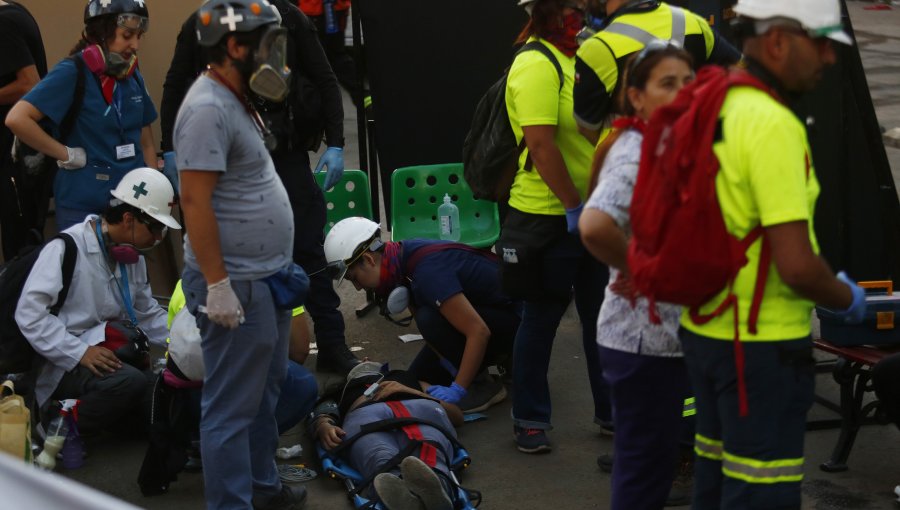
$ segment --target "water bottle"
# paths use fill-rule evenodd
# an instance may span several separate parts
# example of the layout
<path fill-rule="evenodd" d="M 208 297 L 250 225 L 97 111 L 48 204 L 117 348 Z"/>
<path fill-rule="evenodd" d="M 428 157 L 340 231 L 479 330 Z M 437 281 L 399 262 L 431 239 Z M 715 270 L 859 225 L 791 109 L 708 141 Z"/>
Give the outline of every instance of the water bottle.
<path fill-rule="evenodd" d="M 56 467 L 56 456 L 64 446 L 68 430 L 63 416 L 56 416 L 50 423 L 48 429 L 48 434 L 44 441 L 44 447 L 42 451 L 35 461 L 40 467 L 46 470 L 51 471 Z"/>
<path fill-rule="evenodd" d="M 84 463 L 84 447 L 83 442 L 78 431 L 76 423 L 71 414 L 65 416 L 68 426 L 68 432 L 62 451 L 62 458 L 63 466 L 67 469 L 76 469 L 82 467 Z"/>
<path fill-rule="evenodd" d="M 451 198 L 448 193 L 444 195 L 443 202 L 438 209 L 438 213 L 440 224 L 440 239 L 454 241 L 459 241 L 460 237 L 459 212 L 458 207 L 452 203 Z"/>
<path fill-rule="evenodd" d="M 325 30 L 326 34 L 333 34 L 338 32 L 337 20 L 336 20 L 334 12 L 334 0 L 323 0 L 323 10 L 325 21 Z"/>

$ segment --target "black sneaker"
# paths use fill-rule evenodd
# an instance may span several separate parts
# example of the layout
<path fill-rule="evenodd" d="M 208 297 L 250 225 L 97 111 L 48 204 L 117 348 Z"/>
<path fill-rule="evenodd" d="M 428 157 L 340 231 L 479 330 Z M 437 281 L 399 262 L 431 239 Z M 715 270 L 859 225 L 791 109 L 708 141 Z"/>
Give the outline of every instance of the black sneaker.
<path fill-rule="evenodd" d="M 489 407 L 502 401 L 506 398 L 507 392 L 502 382 L 495 380 L 488 375 L 486 378 L 479 378 L 473 381 L 470 385 L 467 393 L 457 404 L 464 414 L 468 414 L 486 411 Z"/>
<path fill-rule="evenodd" d="M 547 453 L 551 451 L 551 446 L 545 430 L 533 428 L 522 428 L 514 425 L 514 436 L 518 451 L 526 453 Z"/>
<path fill-rule="evenodd" d="M 665 503 L 666 507 L 690 505 L 692 498 L 693 487 L 694 481 L 694 459 L 693 452 L 682 452 L 677 470 L 671 487 Z"/>
<path fill-rule="evenodd" d="M 613 469 L 614 457 L 612 454 L 600 454 L 597 459 L 597 463 L 600 470 L 607 473 L 611 473 Z"/>
<path fill-rule="evenodd" d="M 253 506 L 254 510 L 301 510 L 305 505 L 307 494 L 306 488 L 302 486 L 290 486 L 286 484 L 282 484 L 282 488 L 280 492 L 273 496 L 263 503 L 259 501 L 259 498 L 253 498 Z"/>
<path fill-rule="evenodd" d="M 339 346 L 319 349 L 316 366 L 317 371 L 327 371 L 336 372 L 345 375 L 354 367 L 361 362 L 349 349 L 344 343 Z"/>

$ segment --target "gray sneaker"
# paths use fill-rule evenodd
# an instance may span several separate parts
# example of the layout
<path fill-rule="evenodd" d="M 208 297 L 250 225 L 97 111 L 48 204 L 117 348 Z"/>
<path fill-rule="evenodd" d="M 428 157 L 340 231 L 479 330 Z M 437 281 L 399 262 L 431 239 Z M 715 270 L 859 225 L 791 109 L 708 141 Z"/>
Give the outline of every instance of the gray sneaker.
<path fill-rule="evenodd" d="M 410 456 L 403 459 L 400 465 L 403 480 L 410 492 L 419 497 L 424 505 L 425 510 L 453 510 L 453 506 L 438 476 L 430 467 L 417 457 Z"/>
<path fill-rule="evenodd" d="M 390 473 L 381 473 L 375 477 L 374 482 L 375 491 L 382 503 L 386 506 L 388 510 L 426 510 L 426 508 L 421 500 L 411 493 L 404 481 L 395 475 Z"/>
<path fill-rule="evenodd" d="M 483 412 L 493 405 L 503 401 L 507 396 L 507 392 L 502 382 L 496 380 L 488 374 L 476 378 L 470 385 L 465 396 L 457 404 L 464 414 Z"/>

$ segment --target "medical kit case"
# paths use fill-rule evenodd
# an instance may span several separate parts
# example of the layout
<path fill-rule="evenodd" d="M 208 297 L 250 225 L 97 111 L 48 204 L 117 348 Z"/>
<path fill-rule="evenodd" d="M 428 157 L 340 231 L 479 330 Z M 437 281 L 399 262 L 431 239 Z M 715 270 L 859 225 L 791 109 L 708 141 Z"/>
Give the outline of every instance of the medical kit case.
<path fill-rule="evenodd" d="M 837 317 L 837 312 L 817 305 L 816 312 L 820 320 L 822 339 L 839 346 L 876 345 L 900 344 L 900 295 L 893 295 L 892 281 L 858 282 L 866 291 L 866 299 L 867 307 L 864 321 L 859 324 L 845 324 L 843 320 Z"/>

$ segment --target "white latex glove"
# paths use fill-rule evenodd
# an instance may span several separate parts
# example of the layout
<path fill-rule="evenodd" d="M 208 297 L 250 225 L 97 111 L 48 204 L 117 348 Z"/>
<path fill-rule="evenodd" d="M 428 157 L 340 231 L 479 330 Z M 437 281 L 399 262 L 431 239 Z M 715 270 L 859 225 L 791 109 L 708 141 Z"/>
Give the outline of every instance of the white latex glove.
<path fill-rule="evenodd" d="M 207 287 L 208 292 L 206 303 L 205 312 L 211 321 L 224 327 L 231 329 L 237 328 L 239 324 L 243 322 L 244 316 L 244 312 L 241 305 L 230 284 L 230 278 L 226 278 Z"/>
<path fill-rule="evenodd" d="M 77 147 L 74 148 L 66 147 L 68 158 L 66 161 L 57 161 L 57 167 L 68 170 L 73 170 L 83 168 L 86 164 L 86 152 L 83 148 Z"/>

